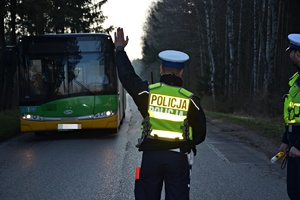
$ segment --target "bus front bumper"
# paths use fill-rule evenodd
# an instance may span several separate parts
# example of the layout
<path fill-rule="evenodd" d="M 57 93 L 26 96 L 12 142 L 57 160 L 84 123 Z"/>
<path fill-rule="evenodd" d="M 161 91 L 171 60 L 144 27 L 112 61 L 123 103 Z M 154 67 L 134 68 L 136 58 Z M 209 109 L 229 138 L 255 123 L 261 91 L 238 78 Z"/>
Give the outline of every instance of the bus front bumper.
<path fill-rule="evenodd" d="M 61 131 L 68 130 L 89 129 L 117 129 L 119 125 L 118 120 L 118 116 L 116 115 L 114 116 L 105 118 L 88 120 L 64 121 L 35 121 L 20 119 L 20 131 L 23 132 L 29 132 L 48 131 L 52 131 L 56 130 Z"/>

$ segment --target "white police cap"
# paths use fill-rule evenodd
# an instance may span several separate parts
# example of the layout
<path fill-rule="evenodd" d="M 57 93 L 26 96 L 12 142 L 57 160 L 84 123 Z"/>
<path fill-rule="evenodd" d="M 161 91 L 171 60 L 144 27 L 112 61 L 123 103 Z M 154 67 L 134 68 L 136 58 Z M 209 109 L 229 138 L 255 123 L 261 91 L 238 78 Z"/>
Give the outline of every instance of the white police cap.
<path fill-rule="evenodd" d="M 292 33 L 294 34 L 290 34 L 289 33 L 288 38 L 290 42 L 290 43 L 289 47 L 285 50 L 287 51 L 291 49 L 293 49 L 300 50 L 300 34 L 298 34 Z"/>
<path fill-rule="evenodd" d="M 184 62 L 188 60 L 189 58 L 189 56 L 185 53 L 180 51 L 172 50 L 166 50 L 161 52 L 157 55 L 162 59 L 162 66 L 170 67 L 175 68 L 183 68 L 184 66 Z"/>

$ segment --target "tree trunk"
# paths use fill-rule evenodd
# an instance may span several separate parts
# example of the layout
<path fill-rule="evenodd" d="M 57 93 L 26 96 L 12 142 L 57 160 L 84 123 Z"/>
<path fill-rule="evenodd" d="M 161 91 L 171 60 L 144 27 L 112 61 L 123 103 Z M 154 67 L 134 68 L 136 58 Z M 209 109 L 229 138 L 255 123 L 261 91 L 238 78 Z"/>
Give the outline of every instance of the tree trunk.
<path fill-rule="evenodd" d="M 266 63 L 267 69 L 264 78 L 264 95 L 267 96 L 269 92 L 269 87 L 271 84 L 271 79 L 272 71 L 274 67 L 274 57 L 275 41 L 277 33 L 276 26 L 277 28 L 277 22 L 276 13 L 273 0 L 268 0 L 268 15 L 267 20 L 268 18 L 267 27 L 267 34 L 266 51 L 265 56 L 266 54 Z"/>
<path fill-rule="evenodd" d="M 253 60 L 252 77 L 252 86 L 253 94 L 254 96 L 257 92 L 258 85 L 257 76 L 258 71 L 257 68 L 258 68 L 257 65 L 257 0 L 253 0 Z"/>
<path fill-rule="evenodd" d="M 215 61 L 213 51 L 213 42 L 215 37 L 214 28 L 210 25 L 215 23 L 212 21 L 214 20 L 214 16 L 213 14 L 209 12 L 209 10 L 212 11 L 213 7 L 213 2 L 214 1 L 210 0 L 210 4 L 208 7 L 207 2 L 208 1 L 203 1 L 203 2 L 205 6 L 205 17 L 206 33 L 208 44 L 209 65 L 210 67 L 210 79 L 211 93 L 214 104 L 215 102 Z"/>
<path fill-rule="evenodd" d="M 255 30 L 259 33 L 257 33 L 258 37 L 257 39 L 258 53 L 256 56 L 257 56 L 257 92 L 259 91 L 264 87 L 260 85 L 262 85 L 264 81 L 260 78 L 264 78 L 266 61 L 265 58 L 265 52 L 266 38 L 265 34 L 266 26 L 265 22 L 266 20 L 266 15 L 265 10 L 266 12 L 266 5 L 265 7 L 266 1 L 264 0 L 260 0 L 262 1 L 257 2 L 257 7 L 258 11 L 257 16 L 258 14 L 257 23 L 257 28 L 259 29 Z M 256 93 L 253 95 L 257 95 Z"/>
<path fill-rule="evenodd" d="M 10 0 L 11 2 L 10 10 L 11 14 L 11 45 L 14 46 L 16 45 L 16 0 Z"/>
<path fill-rule="evenodd" d="M 0 73 L 1 71 L 0 76 L 0 110 L 2 110 L 3 100 L 4 81 L 4 58 L 5 46 L 4 28 L 4 10 L 5 2 L 2 1 L 0 4 Z"/>
<path fill-rule="evenodd" d="M 235 56 L 234 44 L 235 42 L 234 37 L 233 10 L 233 2 L 232 0 L 228 0 L 227 3 L 227 32 L 229 53 L 228 80 L 228 105 L 230 112 L 233 112 L 233 83 L 234 61 L 234 54 Z"/>
<path fill-rule="evenodd" d="M 240 0 L 239 17 L 238 35 L 237 38 L 238 38 L 237 45 L 237 59 L 236 76 L 236 81 L 234 85 L 235 86 L 234 91 L 235 95 L 238 94 L 239 90 L 240 72 L 240 68 L 244 67 L 242 66 L 241 65 L 241 46 L 242 30 L 243 12 L 243 1 L 245 0 Z"/>

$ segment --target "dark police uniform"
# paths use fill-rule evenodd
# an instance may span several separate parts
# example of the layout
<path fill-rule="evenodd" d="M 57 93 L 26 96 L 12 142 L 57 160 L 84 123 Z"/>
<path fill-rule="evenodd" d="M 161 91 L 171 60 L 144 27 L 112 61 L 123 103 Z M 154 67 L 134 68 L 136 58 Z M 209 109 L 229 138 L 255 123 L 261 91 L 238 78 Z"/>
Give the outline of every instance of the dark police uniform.
<path fill-rule="evenodd" d="M 300 66 L 297 66 L 298 72 L 294 74 L 291 78 L 289 82 L 290 89 L 288 94 L 284 98 L 284 118 L 286 126 L 286 129 L 284 133 L 282 142 L 288 145 L 289 150 L 294 147 L 300 150 L 300 71 Z M 287 189 L 288 195 L 291 200 L 300 200 L 300 157 L 289 157 L 289 152 L 287 152 Z M 296 51 L 300 51 L 300 34 L 291 34 L 287 37 L 290 41 L 290 45 L 287 50 L 288 51 L 292 50 Z"/>
<path fill-rule="evenodd" d="M 145 137 L 142 142 L 138 145 L 139 151 L 143 151 L 141 169 L 139 178 L 135 184 L 135 198 L 139 200 L 160 200 L 163 182 L 165 182 L 165 187 L 166 199 L 178 199 L 182 200 L 189 199 L 190 170 L 190 166 L 188 162 L 187 155 L 192 150 L 196 150 L 195 146 L 204 141 L 206 134 L 206 122 L 205 115 L 200 105 L 200 99 L 193 95 L 190 100 L 194 103 L 189 104 L 187 117 L 188 123 L 192 130 L 193 136 L 193 140 L 183 141 L 168 141 L 152 139 Z M 132 97 L 144 119 L 148 116 L 149 82 L 143 81 L 135 72 L 127 55 L 122 46 L 119 46 L 116 51 L 116 61 L 119 78 L 123 86 Z M 180 88 L 183 83 L 181 77 L 170 74 L 160 76 L 160 83 Z"/>

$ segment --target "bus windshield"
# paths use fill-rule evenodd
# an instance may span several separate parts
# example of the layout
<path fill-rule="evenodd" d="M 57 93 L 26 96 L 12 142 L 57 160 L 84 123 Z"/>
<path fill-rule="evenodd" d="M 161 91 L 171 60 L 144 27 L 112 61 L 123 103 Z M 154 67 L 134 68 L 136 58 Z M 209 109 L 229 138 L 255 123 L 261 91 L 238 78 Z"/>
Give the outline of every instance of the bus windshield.
<path fill-rule="evenodd" d="M 59 38 L 51 37 L 41 42 L 39 40 L 33 41 L 28 38 L 23 39 L 23 49 L 21 49 L 21 62 L 23 66 L 20 69 L 20 96 L 24 101 L 30 101 L 34 99 L 40 101 L 52 99 L 62 98 L 66 96 L 105 94 L 112 94 L 117 92 L 117 80 L 116 71 L 111 52 L 108 53 L 108 50 L 113 50 L 102 37 L 98 39 L 78 36 L 62 40 L 67 42 L 62 43 Z"/>

